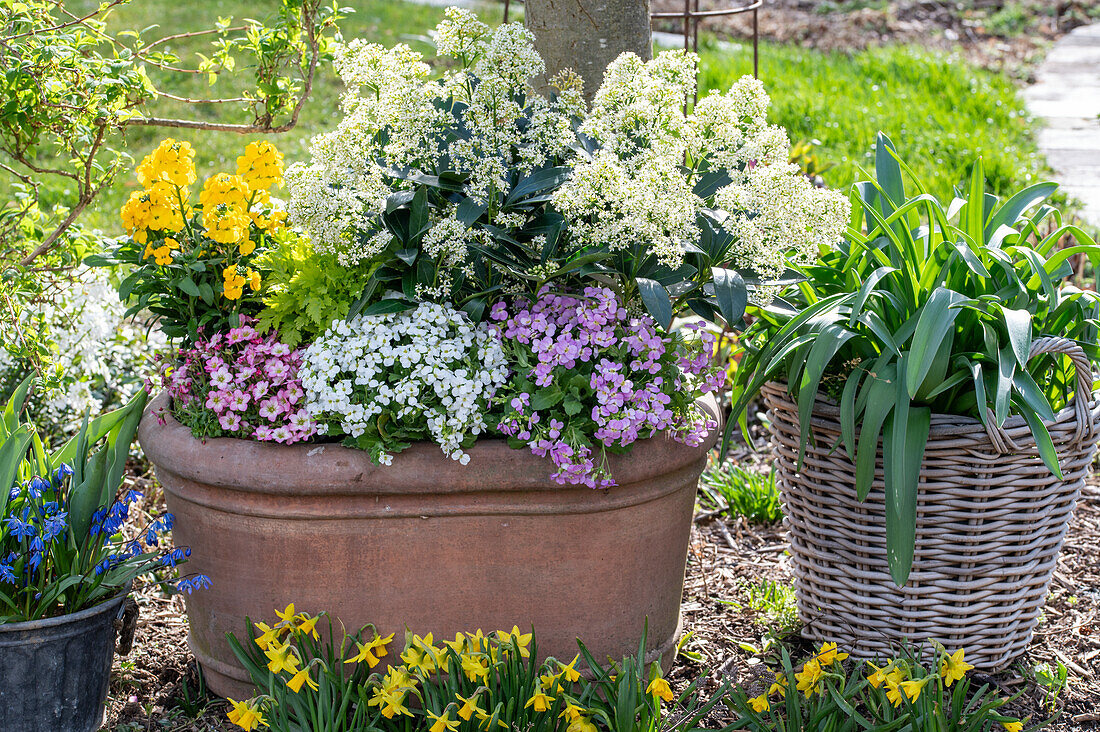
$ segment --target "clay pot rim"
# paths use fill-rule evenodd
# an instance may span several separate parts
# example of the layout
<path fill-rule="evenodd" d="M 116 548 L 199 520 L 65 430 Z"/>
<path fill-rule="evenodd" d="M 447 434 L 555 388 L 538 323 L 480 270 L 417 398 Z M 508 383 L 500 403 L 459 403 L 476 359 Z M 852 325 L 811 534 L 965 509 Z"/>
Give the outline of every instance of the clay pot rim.
<path fill-rule="evenodd" d="M 553 463 L 547 458 L 539 458 L 526 449 L 512 449 L 504 438 L 483 439 L 465 451 L 472 459 L 464 466 L 443 454 L 438 445 L 424 440 L 395 455 L 391 466 L 374 465 L 365 452 L 335 443 L 307 443 L 284 445 L 233 438 L 196 438 L 170 414 L 168 394 L 162 392 L 151 401 L 139 426 L 138 439 L 150 462 L 188 481 L 246 492 L 288 495 L 332 494 L 354 486 L 371 486 L 371 491 L 396 494 L 480 492 L 573 491 L 592 492 L 586 486 L 560 485 L 552 481 Z M 714 446 L 721 435 L 721 412 L 713 393 L 698 400 L 696 405 L 719 424 L 699 446 L 693 447 L 672 440 L 667 434 L 637 441 L 629 453 L 609 456 L 610 469 L 620 487 L 650 481 L 654 477 L 688 469 Z M 264 479 L 258 482 L 253 470 L 261 471 Z"/>

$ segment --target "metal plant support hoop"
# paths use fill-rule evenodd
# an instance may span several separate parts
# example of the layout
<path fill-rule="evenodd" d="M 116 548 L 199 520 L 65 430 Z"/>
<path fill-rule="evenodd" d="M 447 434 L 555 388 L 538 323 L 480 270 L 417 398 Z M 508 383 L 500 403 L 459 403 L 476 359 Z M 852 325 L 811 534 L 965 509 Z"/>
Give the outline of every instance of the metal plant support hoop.
<path fill-rule="evenodd" d="M 880 451 L 873 488 L 864 503 L 855 496 L 855 467 L 839 443 L 841 430 L 838 406 L 820 396 L 815 404 L 804 462 L 799 469 L 797 459 L 801 437 L 798 410 L 784 383 L 768 383 L 763 390 L 773 437 L 775 462 L 790 535 L 798 608 L 805 638 L 835 641 L 858 658 L 887 658 L 905 640 L 921 645 L 932 638 L 952 650 L 965 647 L 967 660 L 985 672 L 1003 668 L 1026 649 L 1047 594 L 1063 540 L 1095 452 L 1100 431 L 1100 398 L 1092 392 L 1091 363 L 1077 344 L 1063 338 L 1037 338 L 1030 357 L 1049 354 L 1068 356 L 1076 372 L 1074 397 L 1047 426 L 1059 456 L 1064 479 L 1052 475 L 1038 456 L 1036 443 L 1022 417 L 1012 417 L 992 436 L 977 419 L 934 414 L 921 471 L 913 570 L 905 587 L 898 588 L 891 579 L 886 556 L 885 502 Z"/>
<path fill-rule="evenodd" d="M 684 0 L 684 7 L 682 12 L 650 12 L 650 20 L 666 20 L 679 19 L 682 25 L 684 40 L 684 50 L 698 52 L 698 41 L 699 27 L 702 22 L 711 18 L 729 16 L 747 13 L 752 13 L 753 76 L 759 79 L 759 35 L 758 14 L 760 9 L 764 4 L 764 0 L 751 0 L 706 10 L 699 10 L 699 0 Z M 503 22 L 508 23 L 511 0 L 504 0 Z M 522 5 L 523 0 L 514 0 Z"/>

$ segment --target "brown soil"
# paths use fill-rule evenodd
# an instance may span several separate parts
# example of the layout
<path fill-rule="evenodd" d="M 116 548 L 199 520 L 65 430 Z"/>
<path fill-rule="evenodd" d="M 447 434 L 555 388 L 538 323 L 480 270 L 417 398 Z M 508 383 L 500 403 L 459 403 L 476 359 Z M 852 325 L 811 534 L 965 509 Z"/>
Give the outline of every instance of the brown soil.
<path fill-rule="evenodd" d="M 828 51 L 849 51 L 892 42 L 917 44 L 939 51 L 958 52 L 983 67 L 1026 77 L 1051 41 L 1075 27 L 1100 19 L 1100 4 L 1095 0 L 889 0 L 766 0 L 758 13 L 761 38 Z M 704 33 L 713 33 L 723 38 L 748 39 L 752 37 L 752 15 L 748 13 L 705 20 L 702 26 Z M 684 10 L 684 0 L 652 0 L 654 11 L 677 12 Z M 750 4 L 746 0 L 698 0 L 700 10 Z M 675 21 L 663 21 L 659 29 L 679 32 L 683 26 Z"/>
<path fill-rule="evenodd" d="M 787 584 L 791 581 L 784 529 L 751 525 L 742 519 L 700 515 L 696 520 L 688 562 L 684 601 L 685 629 L 692 633 L 669 676 L 680 686 L 709 669 L 711 679 L 727 674 L 739 683 L 753 683 L 754 654 L 748 647 L 762 648 L 768 635 L 777 635 L 795 658 L 808 656 L 812 650 L 794 634 L 783 636 L 776 619 L 747 607 L 747 587 L 768 580 Z M 1007 695 L 1024 690 L 1011 712 L 1041 720 L 1047 716 L 1051 700 L 1029 671 L 1038 663 L 1063 664 L 1069 669 L 1069 684 L 1054 703 L 1061 717 L 1048 728 L 1057 732 L 1100 728 L 1100 488 L 1090 486 L 1081 499 L 1056 572 L 1049 600 L 1034 640 L 1025 657 L 1010 670 L 982 680 L 997 684 Z M 171 732 L 209 732 L 235 729 L 225 720 L 226 702 L 205 696 L 187 641 L 182 597 L 166 597 L 151 584 L 135 592 L 141 613 L 132 653 L 115 661 L 105 731 L 167 730 Z M 135 480 L 148 491 L 147 506 L 152 513 L 162 504 L 149 478 Z"/>

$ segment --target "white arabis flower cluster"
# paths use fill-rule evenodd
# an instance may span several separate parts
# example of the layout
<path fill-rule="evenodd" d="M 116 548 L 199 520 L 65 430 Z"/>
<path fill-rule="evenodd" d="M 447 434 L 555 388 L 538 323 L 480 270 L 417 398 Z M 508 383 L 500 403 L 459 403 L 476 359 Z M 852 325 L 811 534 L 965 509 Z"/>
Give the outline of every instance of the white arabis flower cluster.
<path fill-rule="evenodd" d="M 425 303 L 413 310 L 395 314 L 359 316 L 348 321 L 338 321 L 305 352 L 300 372 L 309 411 L 318 423 L 347 435 L 377 461 L 389 465 L 393 451 L 416 439 L 432 439 L 452 458 L 466 464 L 470 458 L 462 449 L 463 442 L 485 430 L 484 414 L 496 390 L 506 382 L 509 373 L 499 337 L 485 325 L 473 325 L 464 314 L 445 305 Z"/>

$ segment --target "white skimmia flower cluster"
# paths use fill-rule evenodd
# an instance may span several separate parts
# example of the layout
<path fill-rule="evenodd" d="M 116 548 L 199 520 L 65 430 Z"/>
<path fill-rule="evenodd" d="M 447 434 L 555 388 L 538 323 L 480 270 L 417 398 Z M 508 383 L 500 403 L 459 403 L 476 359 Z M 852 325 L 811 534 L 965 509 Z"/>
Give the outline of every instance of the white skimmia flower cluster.
<path fill-rule="evenodd" d="M 413 310 L 395 314 L 365 315 L 337 322 L 305 352 L 299 374 L 306 393 L 307 407 L 324 432 L 347 435 L 378 463 L 389 464 L 393 454 L 419 438 L 436 442 L 448 456 L 466 465 L 470 458 L 462 449 L 487 427 L 483 417 L 496 390 L 506 382 L 509 374 L 501 341 L 486 325 L 473 325 L 465 314 L 443 304 L 425 303 Z"/>

